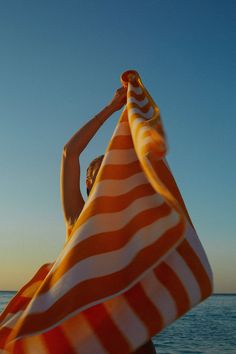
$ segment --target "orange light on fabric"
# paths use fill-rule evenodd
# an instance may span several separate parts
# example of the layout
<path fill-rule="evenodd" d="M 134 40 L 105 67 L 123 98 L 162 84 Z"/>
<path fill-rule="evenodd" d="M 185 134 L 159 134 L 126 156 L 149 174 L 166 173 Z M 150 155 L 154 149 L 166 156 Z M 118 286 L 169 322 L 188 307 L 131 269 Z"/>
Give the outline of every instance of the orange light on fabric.
<path fill-rule="evenodd" d="M 122 113 L 109 143 L 94 185 L 83 210 L 72 229 L 63 249 L 54 263 L 43 265 L 35 275 L 13 298 L 0 316 L 0 353 L 19 353 L 26 354 L 35 352 L 42 354 L 55 353 L 59 354 L 66 353 L 127 354 L 135 350 L 212 293 L 213 287 L 212 271 L 166 159 L 167 144 L 159 109 L 143 84 L 137 70 L 128 70 L 121 75 L 121 82 L 127 89 L 127 103 Z"/>

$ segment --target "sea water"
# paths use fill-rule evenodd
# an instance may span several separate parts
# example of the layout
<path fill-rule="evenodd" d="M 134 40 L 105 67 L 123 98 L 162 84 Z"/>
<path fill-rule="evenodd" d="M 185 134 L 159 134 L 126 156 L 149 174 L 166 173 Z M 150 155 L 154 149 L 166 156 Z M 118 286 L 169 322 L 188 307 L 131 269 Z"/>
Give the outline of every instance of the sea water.
<path fill-rule="evenodd" d="M 176 321 L 152 339 L 155 345 L 156 352 L 160 354 L 220 354 L 224 353 L 231 354 L 236 353 L 236 294 L 215 294 L 210 297 L 195 307 L 185 315 Z M 0 291 L 0 313 L 6 305 L 15 294 L 15 292 L 4 292 Z"/>

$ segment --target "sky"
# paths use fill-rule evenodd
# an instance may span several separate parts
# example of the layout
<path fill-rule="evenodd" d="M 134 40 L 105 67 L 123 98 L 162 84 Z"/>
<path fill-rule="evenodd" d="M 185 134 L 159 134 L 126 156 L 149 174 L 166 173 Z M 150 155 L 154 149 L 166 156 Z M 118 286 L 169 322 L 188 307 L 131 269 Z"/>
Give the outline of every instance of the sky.
<path fill-rule="evenodd" d="M 236 238 L 236 193 L 235 188 L 236 174 L 235 157 L 236 147 L 235 84 L 236 48 L 235 1 L 201 0 L 110 1 L 104 0 L 76 1 L 72 0 L 52 1 L 13 0 L 0 2 L 0 159 L 1 163 L 0 192 L 0 290 L 19 290 L 43 264 L 55 261 L 65 242 L 65 227 L 60 195 L 60 165 L 63 147 L 75 132 L 110 102 L 117 88 L 121 87 L 120 76 L 126 70 L 133 69 L 138 71 L 144 84 L 160 109 L 169 147 L 167 158 L 200 239 L 206 252 L 214 274 L 214 292 L 221 293 L 236 292 L 235 262 Z M 103 155 L 121 112 L 114 113 L 101 128 L 80 157 L 81 169 L 81 189 L 85 198 L 85 171 L 90 161 L 98 155 Z"/>

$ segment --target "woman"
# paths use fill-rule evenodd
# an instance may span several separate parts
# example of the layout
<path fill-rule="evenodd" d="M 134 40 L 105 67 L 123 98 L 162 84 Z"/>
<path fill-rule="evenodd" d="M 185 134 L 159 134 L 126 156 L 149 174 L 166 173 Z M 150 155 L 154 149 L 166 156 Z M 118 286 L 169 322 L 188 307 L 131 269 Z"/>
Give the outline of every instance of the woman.
<path fill-rule="evenodd" d="M 69 239 L 72 228 L 81 212 L 85 203 L 82 196 L 80 188 L 80 170 L 79 157 L 82 152 L 103 123 L 115 112 L 121 109 L 126 102 L 127 92 L 127 88 L 122 87 L 118 89 L 110 103 L 93 118 L 74 134 L 64 147 L 62 156 L 61 169 L 61 193 L 62 203 L 66 225 L 67 238 Z M 92 161 L 87 170 L 86 186 L 88 195 L 93 185 L 102 161 L 103 156 L 100 156 Z M 151 341 L 149 341 L 134 352 L 137 354 L 154 354 L 156 353 L 153 345 Z"/>

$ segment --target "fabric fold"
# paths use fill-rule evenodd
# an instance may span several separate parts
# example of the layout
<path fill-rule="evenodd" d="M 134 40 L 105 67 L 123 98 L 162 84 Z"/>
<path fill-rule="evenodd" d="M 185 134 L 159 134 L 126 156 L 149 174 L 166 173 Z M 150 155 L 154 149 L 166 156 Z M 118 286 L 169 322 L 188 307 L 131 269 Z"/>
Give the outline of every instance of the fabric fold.
<path fill-rule="evenodd" d="M 159 109 L 143 84 L 137 71 L 129 70 L 120 75 L 122 84 L 127 87 L 127 102 L 108 145 L 103 161 L 90 195 L 63 248 L 55 262 L 42 266 L 30 282 L 25 285 L 14 297 L 0 316 L 0 347 L 3 353 L 31 353 L 35 351 L 39 353 L 130 353 L 143 344 L 153 336 L 211 294 L 213 285 L 212 272 L 206 255 L 193 226 L 185 205 L 166 160 L 167 144 Z"/>

